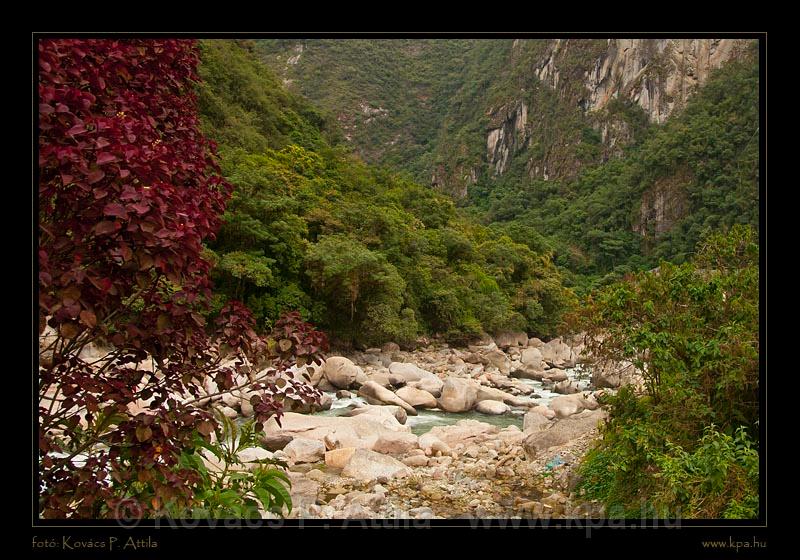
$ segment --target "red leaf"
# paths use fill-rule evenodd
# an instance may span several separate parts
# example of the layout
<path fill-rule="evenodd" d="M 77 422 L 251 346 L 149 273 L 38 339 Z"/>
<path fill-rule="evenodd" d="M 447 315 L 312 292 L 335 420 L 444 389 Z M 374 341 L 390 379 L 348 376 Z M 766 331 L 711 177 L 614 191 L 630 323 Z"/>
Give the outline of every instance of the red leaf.
<path fill-rule="evenodd" d="M 130 175 L 130 171 L 127 169 L 120 169 L 119 174 L 120 178 L 124 178 L 123 179 L 129 176 Z"/>
<path fill-rule="evenodd" d="M 80 312 L 80 321 L 88 327 L 91 328 L 95 327 L 97 322 L 96 315 L 92 312 L 88 310 L 84 310 Z"/>
<path fill-rule="evenodd" d="M 78 335 L 79 329 L 75 324 L 70 322 L 66 322 L 61 325 L 59 330 L 62 337 L 69 339 L 73 338 Z"/>
<path fill-rule="evenodd" d="M 122 218 L 126 220 L 128 216 L 126 208 L 118 203 L 110 203 L 105 206 L 103 211 L 104 215 L 109 216 L 114 216 Z"/>
<path fill-rule="evenodd" d="M 114 162 L 118 161 L 117 156 L 111 153 L 107 152 L 101 152 L 97 157 L 97 165 L 103 165 Z"/>
<path fill-rule="evenodd" d="M 205 420 L 198 423 L 197 427 L 197 431 L 204 436 L 208 436 L 213 430 L 213 425 L 208 421 Z"/>
<path fill-rule="evenodd" d="M 142 215 L 146 213 L 149 209 L 149 205 L 145 202 L 141 202 L 132 204 L 127 207 L 137 212 L 137 214 Z"/>
<path fill-rule="evenodd" d="M 61 173 L 62 184 L 65 186 L 73 181 L 73 176 L 68 174 Z"/>
<path fill-rule="evenodd" d="M 98 169 L 89 173 L 88 177 L 87 177 L 89 184 L 93 184 L 103 179 L 105 175 L 104 171 Z"/>
<path fill-rule="evenodd" d="M 67 134 L 71 136 L 75 136 L 86 132 L 86 128 L 84 124 L 82 123 L 81 123 L 70 128 L 67 132 Z"/>
<path fill-rule="evenodd" d="M 100 235 L 109 234 L 114 232 L 118 229 L 116 221 L 101 221 L 95 226 L 94 231 L 96 235 Z"/>
<path fill-rule="evenodd" d="M 148 440 L 152 437 L 152 429 L 148 426 L 138 426 L 135 431 L 136 437 L 139 442 L 144 442 Z"/>
<path fill-rule="evenodd" d="M 55 110 L 51 105 L 47 104 L 39 104 L 39 113 L 45 115 L 53 113 Z"/>

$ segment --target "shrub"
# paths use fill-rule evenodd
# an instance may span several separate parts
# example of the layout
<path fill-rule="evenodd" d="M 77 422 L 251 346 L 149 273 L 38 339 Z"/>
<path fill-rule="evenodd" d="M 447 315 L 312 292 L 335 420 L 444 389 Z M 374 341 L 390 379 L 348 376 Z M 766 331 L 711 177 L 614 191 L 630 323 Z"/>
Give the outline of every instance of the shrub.
<path fill-rule="evenodd" d="M 221 391 L 233 390 L 236 376 L 252 374 L 270 361 L 282 369 L 299 360 L 318 360 L 326 338 L 292 315 L 276 326 L 273 343 L 255 334 L 251 312 L 235 301 L 226 303 L 211 326 L 205 318 L 210 298 L 209 262 L 203 258 L 202 241 L 215 233 L 231 188 L 219 175 L 212 145 L 199 133 L 195 97 L 197 53 L 192 40 L 96 40 L 56 39 L 39 41 L 39 315 L 40 339 L 39 382 L 39 514 L 46 518 L 85 518 L 159 514 L 164 506 L 191 507 L 199 501 L 200 474 L 180 461 L 182 450 L 192 446 L 198 435 L 208 441 L 216 420 L 198 405 L 203 384 L 212 379 Z M 258 425 L 283 410 L 279 401 L 287 395 L 307 399 L 315 397 L 290 384 L 280 387 L 263 382 L 252 400 Z M 92 354 L 92 347 L 109 345 L 108 353 Z"/>

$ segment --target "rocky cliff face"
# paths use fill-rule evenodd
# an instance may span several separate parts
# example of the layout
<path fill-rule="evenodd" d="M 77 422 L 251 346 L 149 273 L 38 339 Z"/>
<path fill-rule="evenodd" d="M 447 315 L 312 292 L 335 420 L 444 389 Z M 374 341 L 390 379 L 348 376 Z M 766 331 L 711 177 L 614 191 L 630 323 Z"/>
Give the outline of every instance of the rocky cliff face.
<path fill-rule="evenodd" d="M 494 181 L 572 180 L 585 165 L 594 165 L 616 156 L 650 123 L 661 124 L 679 110 L 715 69 L 744 52 L 753 41 L 733 39 L 575 39 L 348 41 L 305 40 L 264 43 L 265 60 L 289 83 L 336 114 L 347 142 L 367 161 L 402 167 L 421 180 L 457 198 L 466 198 L 470 186 L 478 183 L 491 185 Z"/>
<path fill-rule="evenodd" d="M 731 39 L 608 39 L 606 51 L 595 59 L 591 68 L 585 69 L 583 84 L 586 95 L 578 101 L 583 111 L 590 112 L 601 110 L 614 98 L 628 99 L 642 108 L 651 122 L 663 123 L 676 107 L 680 107 L 695 90 L 706 81 L 711 71 L 737 55 L 750 41 Z M 544 59 L 534 68 L 534 72 L 541 81 L 556 89 L 563 87 L 560 79 L 563 67 L 569 64 L 568 52 L 578 40 L 557 40 L 552 42 Z"/>
<path fill-rule="evenodd" d="M 609 39 L 605 43 L 578 39 L 557 39 L 549 42 L 534 59 L 530 74 L 553 91 L 564 108 L 574 107 L 600 135 L 602 143 L 601 156 L 606 159 L 617 152 L 633 136 L 628 122 L 608 110 L 613 99 L 639 106 L 650 123 L 662 123 L 690 97 L 708 78 L 711 71 L 743 52 L 750 41 L 728 39 Z M 521 90 L 519 97 L 495 110 L 490 109 L 490 123 L 486 130 L 486 173 L 494 178 L 507 171 L 511 159 L 532 145 L 531 138 L 541 139 L 538 151 L 529 154 L 526 166 L 530 177 L 536 179 L 571 178 L 583 162 L 567 147 L 580 145 L 581 140 L 576 134 L 562 129 L 554 122 L 545 122 L 543 96 L 536 95 L 534 87 Z M 526 48 L 525 41 L 514 41 L 512 52 Z"/>

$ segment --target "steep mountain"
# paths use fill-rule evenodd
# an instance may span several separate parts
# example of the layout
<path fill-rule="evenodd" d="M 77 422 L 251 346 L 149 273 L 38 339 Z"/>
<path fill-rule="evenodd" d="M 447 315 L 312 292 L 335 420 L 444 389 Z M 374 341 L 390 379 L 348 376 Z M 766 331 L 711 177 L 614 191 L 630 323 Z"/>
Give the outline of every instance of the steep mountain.
<path fill-rule="evenodd" d="M 555 334 L 562 313 L 572 299 L 547 251 L 535 250 L 464 215 L 448 196 L 384 169 L 368 166 L 342 144 L 339 127 L 300 96 L 285 90 L 279 79 L 254 57 L 253 42 L 202 41 L 199 98 L 204 132 L 219 143 L 222 171 L 235 188 L 218 235 L 209 246 L 209 255 L 215 262 L 214 274 L 218 308 L 229 298 L 246 302 L 263 326 L 269 326 L 284 310 L 297 310 L 321 326 L 343 345 L 353 342 L 377 345 L 390 340 L 403 344 L 413 342 L 419 334 L 444 334 L 451 340 L 467 340 L 479 334 L 521 329 L 544 336 Z"/>
<path fill-rule="evenodd" d="M 400 166 L 456 197 L 466 197 L 467 187 L 485 176 L 489 181 L 520 165 L 529 179 L 573 178 L 584 164 L 603 161 L 633 139 L 647 123 L 663 123 L 675 109 L 680 109 L 716 67 L 742 56 L 752 41 L 729 39 L 607 39 L 441 40 L 305 40 L 261 40 L 258 47 L 266 63 L 282 75 L 286 84 L 335 114 L 345 131 L 347 139 L 366 161 Z"/>
<path fill-rule="evenodd" d="M 257 50 L 290 87 L 327 109 L 345 129 L 345 139 L 367 161 L 403 169 L 416 179 L 448 194 L 487 223 L 538 250 L 552 249 L 559 263 L 580 275 L 575 282 L 593 281 L 612 272 L 610 279 L 632 269 L 653 265 L 659 256 L 681 260 L 706 230 L 740 221 L 757 223 L 758 109 L 757 44 L 750 39 L 699 39 L 345 40 L 259 40 Z"/>

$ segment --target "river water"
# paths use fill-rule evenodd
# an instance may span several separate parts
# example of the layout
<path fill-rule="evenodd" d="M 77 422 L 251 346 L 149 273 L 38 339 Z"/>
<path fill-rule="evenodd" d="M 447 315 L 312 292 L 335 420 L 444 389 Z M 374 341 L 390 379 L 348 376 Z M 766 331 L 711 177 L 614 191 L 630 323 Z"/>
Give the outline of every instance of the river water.
<path fill-rule="evenodd" d="M 506 414 L 498 415 L 486 415 L 473 410 L 468 412 L 460 413 L 451 413 L 437 408 L 418 410 L 418 416 L 408 416 L 406 423 L 414 434 L 421 435 L 427 432 L 435 426 L 444 426 L 454 424 L 460 420 L 472 419 L 498 426 L 502 428 L 513 424 L 522 429 L 524 416 L 527 409 L 513 408 Z M 339 416 L 354 408 L 368 404 L 364 399 L 355 395 L 347 398 L 337 398 L 334 392 L 325 393 L 332 398 L 333 402 L 330 410 L 314 413 L 323 416 Z M 530 400 L 536 405 L 548 405 L 552 399 L 560 395 L 544 388 L 542 382 L 529 379 L 518 380 L 534 388 L 534 394 L 539 396 Z M 590 372 L 580 366 L 564 370 L 569 379 L 576 382 L 580 390 L 588 389 Z"/>

